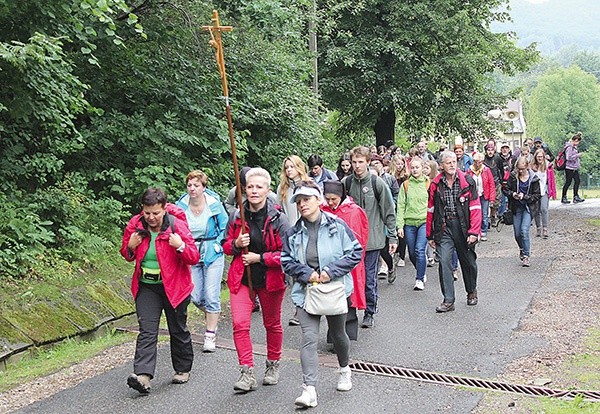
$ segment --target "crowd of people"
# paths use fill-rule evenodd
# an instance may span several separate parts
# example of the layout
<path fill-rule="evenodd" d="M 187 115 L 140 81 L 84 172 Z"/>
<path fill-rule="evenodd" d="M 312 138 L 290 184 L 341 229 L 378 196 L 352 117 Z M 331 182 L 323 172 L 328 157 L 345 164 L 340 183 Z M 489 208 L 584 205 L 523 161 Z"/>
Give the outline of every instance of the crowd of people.
<path fill-rule="evenodd" d="M 437 262 L 442 301 L 434 310 L 439 313 L 455 311 L 455 282 L 462 273 L 467 306 L 478 305 L 476 244 L 492 238 L 490 230 L 511 214 L 521 266 L 530 267 L 530 229 L 535 223 L 536 237 L 549 238 L 548 201 L 556 196 L 554 155 L 539 137 L 512 151 L 509 145 L 490 139 L 479 152 L 455 143 L 452 149 L 442 143 L 434 155 L 423 140 L 405 154 L 398 146 L 358 146 L 341 155 L 335 172 L 326 168 L 320 155 L 310 155 L 305 163 L 297 154 L 284 158 L 274 193 L 270 172 L 257 166 L 240 170 L 242 205 L 238 207 L 233 187 L 224 203 L 208 186 L 208 176 L 200 170 L 190 171 L 185 180 L 187 191 L 175 204 L 168 203 L 164 191 L 150 187 L 142 196 L 142 211 L 130 220 L 123 234 L 121 253 L 127 261 L 135 261 L 132 287 L 139 327 L 132 374 L 126 379 L 129 386 L 141 393 L 149 393 L 156 366 L 159 321 L 163 311 L 168 325 L 174 374 L 172 383 L 188 383 L 194 357 L 186 310 L 191 302 L 205 313 L 204 352 L 215 352 L 221 303 L 220 294 L 226 255 L 232 257 L 227 276 L 234 340 L 239 366 L 239 376 L 233 387 L 236 392 L 246 393 L 258 387 L 250 330 L 253 312 L 260 308 L 266 336 L 267 353 L 262 385 L 278 384 L 283 340 L 282 309 L 287 289 L 295 312 L 288 324 L 301 328 L 302 392 L 294 404 L 305 408 L 317 406 L 318 366 L 317 346 L 322 315 L 327 319 L 327 341 L 332 344 L 339 363 L 338 391 L 348 391 L 353 387 L 349 363 L 350 341 L 357 341 L 360 328 L 373 329 L 378 308 L 378 285 L 380 279 L 393 284 L 407 254 L 415 275 L 414 291 L 424 291 L 427 282 L 426 269 Z M 573 203 L 585 201 L 579 195 L 579 146 L 582 134 L 575 134 L 565 145 L 565 179 L 561 202 L 568 205 L 567 192 L 573 181 Z M 317 286 L 329 286 L 332 293 L 317 297 L 325 308 L 344 309 L 336 312 L 316 311 L 306 306 L 309 292 L 313 301 Z"/>

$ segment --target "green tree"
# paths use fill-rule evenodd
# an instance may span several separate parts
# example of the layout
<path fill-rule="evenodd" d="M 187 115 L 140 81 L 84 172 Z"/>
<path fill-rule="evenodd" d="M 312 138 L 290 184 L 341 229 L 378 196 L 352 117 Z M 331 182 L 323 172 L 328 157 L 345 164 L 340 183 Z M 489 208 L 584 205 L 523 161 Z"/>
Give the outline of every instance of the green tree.
<path fill-rule="evenodd" d="M 600 154 L 597 150 L 600 146 L 600 120 L 597 115 L 600 111 L 600 86 L 594 75 L 585 72 L 575 65 L 565 69 L 561 68 L 550 71 L 541 77 L 525 104 L 525 113 L 528 124 L 528 131 L 530 136 L 539 135 L 554 148 L 562 148 L 565 141 L 578 131 L 582 132 L 584 138 L 580 146 L 580 150 L 587 154 L 582 159 L 583 168 L 589 172 L 600 171 Z"/>
<path fill-rule="evenodd" d="M 483 125 L 482 114 L 495 104 L 505 100 L 490 88 L 490 75 L 495 69 L 509 74 L 524 69 L 537 57 L 533 48 L 521 49 L 516 46 L 511 36 L 503 33 L 492 33 L 489 29 L 490 22 L 508 19 L 508 14 L 494 11 L 506 1 L 499 0 L 489 1 L 478 0 L 467 2 L 454 0 L 412 1 L 393 1 L 373 0 L 351 1 L 324 0 L 318 3 L 321 13 L 319 30 L 320 40 L 320 81 L 324 99 L 344 114 L 346 130 L 374 128 L 378 145 L 393 139 L 396 122 L 413 131 L 420 131 L 427 127 L 434 132 L 459 131 L 467 138 Z"/>

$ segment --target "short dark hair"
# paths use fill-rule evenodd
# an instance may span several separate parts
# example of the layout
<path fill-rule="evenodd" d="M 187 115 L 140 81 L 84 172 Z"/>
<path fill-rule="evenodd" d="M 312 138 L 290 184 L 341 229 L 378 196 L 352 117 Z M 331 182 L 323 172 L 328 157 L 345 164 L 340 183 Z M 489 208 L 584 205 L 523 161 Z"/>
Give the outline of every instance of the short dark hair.
<path fill-rule="evenodd" d="M 142 201 L 142 205 L 147 206 L 151 206 L 159 204 L 163 207 L 165 207 L 167 200 L 166 193 L 165 195 L 164 191 L 158 188 L 148 188 L 143 194 L 141 199 Z"/>
<path fill-rule="evenodd" d="M 308 157 L 307 164 L 310 169 L 311 169 L 315 166 L 321 166 L 323 165 L 323 161 L 321 157 L 319 155 L 313 154 Z"/>

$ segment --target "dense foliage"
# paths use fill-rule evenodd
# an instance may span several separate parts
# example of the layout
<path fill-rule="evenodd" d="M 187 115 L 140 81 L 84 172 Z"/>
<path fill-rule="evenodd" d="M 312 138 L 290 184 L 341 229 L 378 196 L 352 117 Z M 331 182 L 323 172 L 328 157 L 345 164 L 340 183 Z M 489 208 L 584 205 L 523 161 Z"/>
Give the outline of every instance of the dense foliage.
<path fill-rule="evenodd" d="M 320 80 L 326 100 L 345 115 L 345 129 L 373 128 L 377 136 L 377 144 L 383 144 L 393 139 L 396 122 L 410 130 L 431 134 L 457 131 L 467 138 L 474 138 L 475 132 L 485 127 L 482 115 L 492 106 L 507 99 L 490 88 L 489 76 L 495 69 L 510 74 L 528 67 L 536 57 L 533 48 L 519 49 L 509 35 L 489 31 L 490 22 L 508 19 L 508 14 L 495 11 L 505 0 L 480 0 L 467 2 L 454 0 L 412 1 L 363 0 L 359 1 L 324 0 L 320 2 L 322 34 L 319 44 L 322 58 Z"/>
<path fill-rule="evenodd" d="M 190 169 L 201 168 L 210 176 L 210 185 L 224 193 L 232 184 L 233 175 L 220 81 L 208 35 L 200 26 L 209 24 L 213 6 L 207 2 L 173 1 L 75 0 L 12 2 L 0 0 L 0 110 L 1 158 L 0 185 L 5 198 L 0 209 L 0 275 L 9 276 L 36 275 L 59 263 L 93 261 L 93 255 L 115 250 L 124 220 L 137 208 L 140 193 L 149 186 L 162 186 L 172 200 L 184 191 L 184 176 Z M 222 12 L 221 21 L 236 28 L 224 37 L 239 161 L 278 170 L 281 157 L 296 148 L 308 152 L 320 148 L 318 101 L 309 88 L 310 64 L 304 42 L 302 13 L 292 7 L 280 7 L 277 2 L 235 2 L 246 9 L 234 19 Z"/>

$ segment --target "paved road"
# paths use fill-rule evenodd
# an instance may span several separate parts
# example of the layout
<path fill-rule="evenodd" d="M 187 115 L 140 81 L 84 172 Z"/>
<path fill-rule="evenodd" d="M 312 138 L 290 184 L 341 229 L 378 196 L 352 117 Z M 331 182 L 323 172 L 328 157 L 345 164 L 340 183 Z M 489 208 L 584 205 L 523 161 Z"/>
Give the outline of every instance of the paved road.
<path fill-rule="evenodd" d="M 512 237 L 512 227 L 506 227 L 500 232 L 490 231 L 489 241 L 479 245 L 479 306 L 467 307 L 463 283 L 458 281 L 456 311 L 446 314 L 436 314 L 434 308 L 441 300 L 436 267 L 427 269 L 428 280 L 425 292 L 412 291 L 414 271 L 410 265 L 405 267 L 395 284 L 382 283 L 380 287 L 380 313 L 375 317 L 375 328 L 359 331 L 359 341 L 352 344 L 351 359 L 444 373 L 494 379 L 509 362 L 544 345 L 543 340 L 518 331 L 520 320 L 525 313 L 556 253 L 544 248 L 543 240 L 532 237 L 532 267 L 525 269 L 520 266 L 517 247 Z M 284 413 L 296 411 L 293 402 L 300 392 L 301 369 L 297 354 L 301 328 L 286 326 L 284 348 L 288 350 L 282 364 L 281 380 L 278 385 L 269 387 L 259 386 L 258 390 L 245 395 L 233 394 L 232 385 L 237 378 L 237 359 L 234 351 L 223 347 L 213 354 L 202 354 L 200 346 L 196 346 L 195 366 L 190 382 L 185 385 L 170 385 L 171 371 L 167 346 L 160 349 L 159 364 L 151 395 L 143 396 L 125 386 L 125 380 L 131 369 L 131 364 L 126 364 L 23 409 L 21 413 L 179 413 L 196 412 L 219 413 Z M 335 390 L 337 377 L 334 368 L 321 367 L 318 391 L 318 406 L 310 411 L 316 413 L 469 413 L 477 404 L 483 393 L 467 389 L 358 373 L 353 374 L 354 387 L 351 392 L 341 393 Z M 578 215 L 598 217 L 600 202 L 587 202 L 576 207 Z M 257 344 L 264 344 L 264 334 L 260 328 L 260 315 L 254 314 L 253 338 Z M 222 346 L 230 345 L 231 331 L 230 323 L 222 323 L 219 334 Z M 288 296 L 284 310 L 284 322 L 288 320 L 292 310 Z M 264 355 L 256 355 L 256 362 L 261 380 Z M 323 331 L 320 347 L 324 358 L 328 357 Z M 567 208 L 557 203 L 552 203 L 552 208 Z"/>

